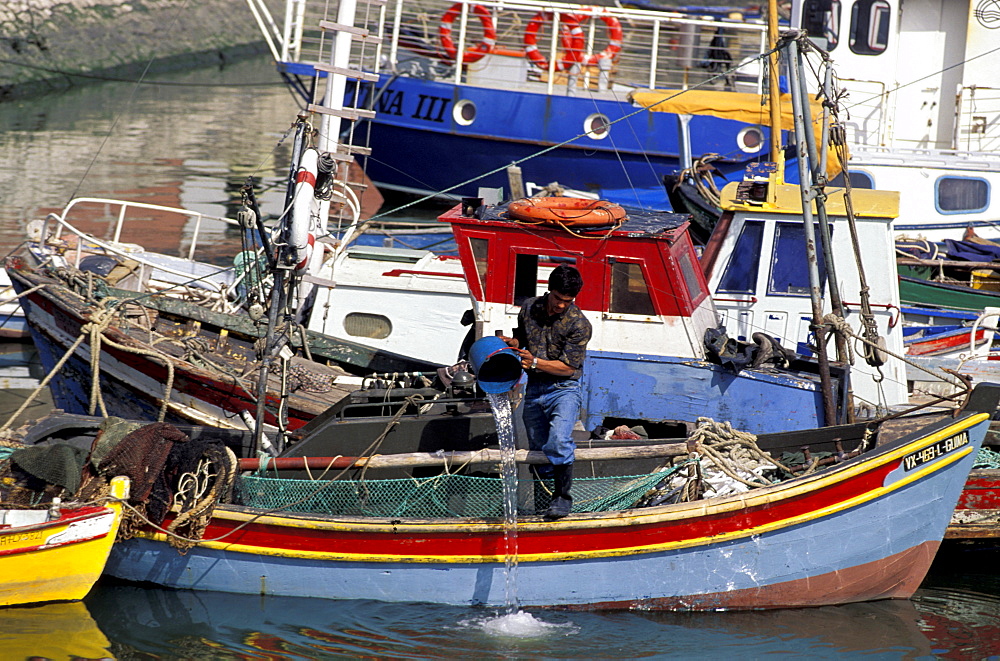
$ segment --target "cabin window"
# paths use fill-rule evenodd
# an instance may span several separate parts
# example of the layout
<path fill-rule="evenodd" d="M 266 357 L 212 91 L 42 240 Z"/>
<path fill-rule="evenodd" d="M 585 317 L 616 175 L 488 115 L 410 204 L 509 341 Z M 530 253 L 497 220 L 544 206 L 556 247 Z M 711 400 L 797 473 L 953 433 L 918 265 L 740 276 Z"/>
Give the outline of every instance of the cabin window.
<path fill-rule="evenodd" d="M 866 189 L 871 190 L 875 188 L 874 181 L 872 177 L 869 173 L 861 171 L 856 171 L 852 170 L 850 173 L 850 181 L 852 189 Z M 835 187 L 844 187 L 845 181 L 843 170 L 829 182 L 830 186 Z"/>
<path fill-rule="evenodd" d="M 625 262 L 610 257 L 611 273 L 611 290 L 609 312 L 616 313 L 644 315 L 651 315 L 655 314 L 646 279 L 640 264 Z"/>
<path fill-rule="evenodd" d="M 777 295 L 810 296 L 810 287 L 804 228 L 801 223 L 788 223 L 780 222 L 776 224 L 768 293 Z M 817 242 L 817 252 L 820 282 L 825 283 L 825 263 L 822 252 Z M 817 223 L 815 230 L 818 242 L 820 229 Z"/>
<path fill-rule="evenodd" d="M 990 193 L 989 184 L 985 179 L 969 177 L 952 177 L 941 177 L 936 181 L 935 200 L 938 211 L 943 214 L 954 213 L 982 212 L 986 210 L 989 205 L 989 199 Z"/>
<path fill-rule="evenodd" d="M 841 0 L 808 0 L 804 3 L 803 12 L 802 27 L 816 44 L 825 50 L 830 51 L 835 49 L 839 41 L 839 29 L 841 13 Z"/>
<path fill-rule="evenodd" d="M 684 279 L 688 294 L 692 303 L 698 301 L 705 292 L 697 274 L 696 265 L 691 252 L 685 251 L 677 256 L 677 261 Z"/>
<path fill-rule="evenodd" d="M 764 223 L 760 221 L 747 221 L 744 225 L 734 247 L 732 255 L 720 280 L 717 290 L 721 293 L 755 294 L 756 290 L 756 282 L 761 252 L 762 241 L 764 233 Z"/>
<path fill-rule="evenodd" d="M 486 286 L 486 276 L 488 269 L 488 239 L 482 238 L 470 238 L 469 241 L 475 264 L 480 287 L 485 299 Z"/>
<path fill-rule="evenodd" d="M 890 18 L 890 5 L 884 0 L 860 0 L 852 6 L 849 46 L 853 53 L 865 55 L 877 55 L 885 51 L 888 45 Z"/>
<path fill-rule="evenodd" d="M 356 312 L 347 314 L 344 320 L 344 327 L 346 332 L 351 336 L 378 339 L 385 339 L 392 333 L 392 325 L 390 319 L 382 315 Z"/>
<path fill-rule="evenodd" d="M 533 254 L 516 254 L 515 259 L 514 282 L 513 291 L 514 305 L 521 306 L 527 299 L 544 293 L 547 289 L 547 281 L 552 269 L 561 262 L 576 267 L 576 258 L 556 257 Z"/>

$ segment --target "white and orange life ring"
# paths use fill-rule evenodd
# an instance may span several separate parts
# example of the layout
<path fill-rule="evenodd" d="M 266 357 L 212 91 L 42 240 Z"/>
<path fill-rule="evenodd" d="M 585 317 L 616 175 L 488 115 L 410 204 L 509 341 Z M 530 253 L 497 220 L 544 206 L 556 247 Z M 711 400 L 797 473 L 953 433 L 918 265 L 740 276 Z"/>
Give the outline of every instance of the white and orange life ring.
<path fill-rule="evenodd" d="M 291 222 L 288 238 L 296 273 L 301 274 L 306 271 L 315 246 L 316 239 L 312 221 L 315 202 L 315 187 L 318 170 L 319 153 L 311 148 L 303 151 L 296 174 L 291 213 Z"/>
<path fill-rule="evenodd" d="M 595 16 L 605 23 L 608 40 L 607 46 L 602 51 L 592 54 L 585 62 L 585 66 L 596 66 L 601 59 L 608 59 L 612 61 L 616 59 L 622 48 L 623 36 L 623 30 L 620 21 L 614 16 L 606 13 L 602 13 Z M 578 15 L 577 18 L 581 28 L 592 17 L 587 15 Z"/>
<path fill-rule="evenodd" d="M 496 42 L 496 31 L 492 15 L 486 7 L 478 5 L 471 5 L 471 11 L 479 18 L 483 33 L 481 40 L 463 53 L 462 62 L 466 64 L 473 63 L 479 60 L 494 49 Z M 461 15 L 463 3 L 455 3 L 443 14 L 439 27 L 439 35 L 442 46 L 448 59 L 452 61 L 457 61 L 458 49 L 451 35 L 454 21 Z"/>
<path fill-rule="evenodd" d="M 583 31 L 576 16 L 569 14 L 561 14 L 559 18 L 560 43 L 562 54 L 555 66 L 555 70 L 564 71 L 569 70 L 576 64 L 582 61 L 585 43 Z M 542 24 L 553 20 L 553 13 L 540 11 L 529 22 L 525 28 L 523 40 L 525 47 L 525 53 L 530 62 L 542 69 L 549 69 L 548 59 L 540 52 L 537 46 L 537 36 Z"/>
<path fill-rule="evenodd" d="M 509 218 L 522 222 L 543 225 L 549 225 L 576 228 L 620 226 L 626 219 L 627 214 L 620 205 L 608 201 L 566 197 L 548 197 L 544 198 L 526 198 L 513 201 L 508 205 L 507 212 Z"/>

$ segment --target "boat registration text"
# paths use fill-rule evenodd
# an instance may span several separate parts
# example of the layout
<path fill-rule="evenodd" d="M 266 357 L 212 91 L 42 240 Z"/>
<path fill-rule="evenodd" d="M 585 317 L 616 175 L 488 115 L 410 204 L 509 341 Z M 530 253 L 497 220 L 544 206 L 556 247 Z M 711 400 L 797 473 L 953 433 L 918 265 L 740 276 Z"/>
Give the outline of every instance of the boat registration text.
<path fill-rule="evenodd" d="M 930 462 L 952 451 L 969 444 L 969 436 L 967 432 L 962 432 L 952 437 L 939 441 L 920 450 L 904 457 L 902 463 L 905 471 L 910 471 L 922 465 Z"/>

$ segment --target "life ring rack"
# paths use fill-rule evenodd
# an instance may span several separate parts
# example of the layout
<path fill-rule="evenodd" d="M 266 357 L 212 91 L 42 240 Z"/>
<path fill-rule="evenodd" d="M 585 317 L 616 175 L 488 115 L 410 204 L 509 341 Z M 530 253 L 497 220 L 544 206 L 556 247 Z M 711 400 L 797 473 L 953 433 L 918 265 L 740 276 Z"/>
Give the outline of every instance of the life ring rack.
<path fill-rule="evenodd" d="M 462 60 L 463 64 L 470 64 L 476 62 L 492 51 L 495 47 L 497 34 L 492 15 L 488 9 L 482 5 L 476 4 L 470 6 L 471 11 L 479 18 L 483 33 L 482 39 L 463 53 Z M 460 16 L 464 3 L 456 2 L 443 14 L 439 27 L 439 38 L 447 58 L 453 62 L 457 61 L 458 49 L 452 37 L 452 30 L 455 19 Z"/>
<path fill-rule="evenodd" d="M 545 197 L 541 198 L 524 198 L 510 202 L 507 208 L 507 217 L 518 222 L 546 226 L 557 226 L 569 229 L 577 229 L 618 227 L 627 220 L 627 212 L 619 205 L 610 201 L 565 197 Z"/>
<path fill-rule="evenodd" d="M 559 18 L 560 44 L 563 51 L 554 69 L 558 71 L 568 71 L 576 64 L 583 61 L 584 55 L 585 40 L 579 17 L 571 14 L 561 14 Z M 553 12 L 539 11 L 527 24 L 524 31 L 523 41 L 525 48 L 525 55 L 531 63 L 543 70 L 549 70 L 549 60 L 541 53 L 537 46 L 538 32 L 543 24 L 553 20 Z"/>

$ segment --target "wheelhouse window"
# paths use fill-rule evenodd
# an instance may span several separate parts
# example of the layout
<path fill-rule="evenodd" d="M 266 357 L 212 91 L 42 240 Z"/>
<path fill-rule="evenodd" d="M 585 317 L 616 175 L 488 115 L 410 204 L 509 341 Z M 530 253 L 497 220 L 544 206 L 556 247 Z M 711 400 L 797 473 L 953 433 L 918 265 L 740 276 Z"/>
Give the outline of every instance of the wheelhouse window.
<path fill-rule="evenodd" d="M 471 249 L 475 263 L 480 289 L 485 295 L 486 289 L 486 278 L 488 270 L 488 239 L 482 238 L 473 238 L 469 239 Z"/>
<path fill-rule="evenodd" d="M 985 179 L 969 177 L 952 177 L 940 177 L 935 183 L 935 198 L 938 211 L 942 213 L 964 213 L 985 211 L 989 205 L 990 191 L 989 183 Z"/>
<path fill-rule="evenodd" d="M 690 251 L 684 251 L 677 257 L 677 261 L 684 279 L 690 301 L 694 304 L 699 301 L 703 294 L 708 295 L 699 278 L 696 264 Z"/>
<path fill-rule="evenodd" d="M 768 293 L 777 295 L 810 296 L 810 287 L 804 228 L 801 223 L 780 223 L 776 224 Z M 825 263 L 821 249 L 817 246 L 818 267 L 822 293 L 826 278 Z M 817 223 L 815 230 L 818 240 L 820 228 Z"/>
<path fill-rule="evenodd" d="M 807 0 L 803 7 L 803 27 L 811 39 L 824 50 L 831 51 L 835 49 L 839 41 L 839 29 L 841 13 L 841 0 Z"/>
<path fill-rule="evenodd" d="M 547 290 L 547 280 L 551 271 L 556 265 L 563 263 L 576 267 L 576 258 L 556 257 L 534 254 L 516 254 L 515 259 L 515 264 L 513 290 L 513 305 L 522 306 L 525 300 L 543 293 Z"/>
<path fill-rule="evenodd" d="M 611 274 L 611 286 L 609 311 L 613 313 L 644 315 L 654 315 L 655 312 L 644 273 L 640 263 L 625 262 L 615 258 L 610 258 Z"/>
<path fill-rule="evenodd" d="M 764 226 L 763 221 L 747 221 L 744 225 L 737 240 L 731 257 L 719 281 L 718 293 L 752 294 L 756 293 L 756 281 L 760 260 Z"/>
<path fill-rule="evenodd" d="M 860 0 L 855 2 L 852 8 L 849 45 L 852 52 L 864 55 L 877 55 L 885 51 L 888 45 L 891 10 L 889 4 L 884 0 Z"/>

